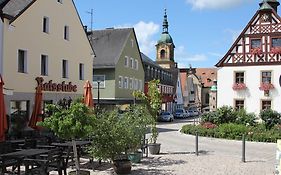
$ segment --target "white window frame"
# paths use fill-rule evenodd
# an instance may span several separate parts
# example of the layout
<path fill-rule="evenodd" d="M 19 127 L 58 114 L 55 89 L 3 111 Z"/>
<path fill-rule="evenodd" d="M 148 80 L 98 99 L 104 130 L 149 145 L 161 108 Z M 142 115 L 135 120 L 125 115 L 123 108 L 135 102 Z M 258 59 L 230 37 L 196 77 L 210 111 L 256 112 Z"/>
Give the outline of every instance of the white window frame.
<path fill-rule="evenodd" d="M 129 79 L 130 78 L 126 77 L 124 79 L 124 89 L 128 89 Z"/>
<path fill-rule="evenodd" d="M 123 80 L 123 76 L 119 76 L 118 82 L 118 86 L 121 90 L 122 89 L 124 84 Z"/>
<path fill-rule="evenodd" d="M 43 76 L 48 76 L 48 55 L 42 54 L 41 55 L 41 70 L 40 74 Z M 45 62 L 46 60 L 45 65 L 45 73 L 44 75 L 42 71 L 42 67 L 43 61 L 42 63 L 43 57 L 45 57 Z"/>
<path fill-rule="evenodd" d="M 68 60 L 64 59 L 62 61 L 62 78 L 69 78 L 68 69 Z M 64 68 L 64 62 L 65 64 L 65 71 Z"/>
<path fill-rule="evenodd" d="M 27 50 L 19 49 L 18 52 L 18 71 L 20 73 L 27 73 Z M 23 66 L 23 70 L 21 72 L 20 68 L 21 66 L 19 65 L 20 63 L 19 53 L 21 50 L 24 54 L 22 55 L 24 56 L 23 59 L 23 63 L 22 67 Z"/>
<path fill-rule="evenodd" d="M 131 78 L 129 80 L 129 86 L 132 91 L 134 87 L 134 80 L 135 79 Z"/>
<path fill-rule="evenodd" d="M 134 79 L 134 90 L 138 90 L 138 79 Z"/>
<path fill-rule="evenodd" d="M 129 57 L 127 56 L 125 56 L 125 62 L 124 63 L 125 67 L 129 67 Z"/>
<path fill-rule="evenodd" d="M 129 67 L 133 69 L 134 61 L 134 59 L 132 58 L 130 58 Z"/>
<path fill-rule="evenodd" d="M 49 25 L 50 25 L 49 21 L 49 17 L 45 16 L 43 18 L 43 27 L 42 25 L 43 29 L 43 32 L 49 34 Z"/>
<path fill-rule="evenodd" d="M 137 70 L 138 70 L 138 60 L 136 58 L 134 61 L 134 69 Z"/>
<path fill-rule="evenodd" d="M 99 89 L 100 88 L 101 89 L 105 89 L 106 87 L 105 77 L 107 76 L 103 75 L 93 75 L 93 87 L 94 89 L 98 89 L 98 81 L 100 81 Z"/>
<path fill-rule="evenodd" d="M 84 74 L 84 64 L 83 63 L 79 63 L 79 80 L 84 80 L 85 79 Z"/>
<path fill-rule="evenodd" d="M 70 29 L 68 28 L 71 28 L 67 25 L 65 25 L 64 28 L 64 39 L 68 41 L 69 41 L 69 34 L 70 36 L 69 32 L 70 34 Z"/>

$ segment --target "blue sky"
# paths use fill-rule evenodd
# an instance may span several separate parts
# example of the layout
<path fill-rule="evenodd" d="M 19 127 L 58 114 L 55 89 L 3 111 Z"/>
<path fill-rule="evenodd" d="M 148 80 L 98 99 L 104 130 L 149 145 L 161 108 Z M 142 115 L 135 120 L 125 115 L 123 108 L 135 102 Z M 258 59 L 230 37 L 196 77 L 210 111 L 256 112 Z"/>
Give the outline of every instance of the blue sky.
<path fill-rule="evenodd" d="M 134 27 L 136 32 L 141 51 L 148 55 L 151 59 L 155 60 L 156 51 L 155 50 L 155 45 L 161 34 L 164 8 L 167 8 L 169 27 L 169 32 L 172 37 L 176 47 L 175 52 L 175 60 L 179 63 L 179 67 L 189 67 L 189 63 L 194 67 L 213 67 L 222 57 L 226 53 L 236 37 L 237 37 L 247 24 L 258 9 L 258 4 L 263 0 L 140 0 L 136 1 L 128 0 L 74 0 L 80 16 L 84 24 L 90 27 L 91 15 L 86 12 L 93 9 L 93 29 L 104 29 L 110 27 Z"/>

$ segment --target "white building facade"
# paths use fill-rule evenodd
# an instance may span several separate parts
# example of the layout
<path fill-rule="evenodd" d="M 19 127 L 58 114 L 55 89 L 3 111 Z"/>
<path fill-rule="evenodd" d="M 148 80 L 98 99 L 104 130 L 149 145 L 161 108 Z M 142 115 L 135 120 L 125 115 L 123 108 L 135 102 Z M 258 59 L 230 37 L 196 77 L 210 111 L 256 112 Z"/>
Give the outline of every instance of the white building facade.
<path fill-rule="evenodd" d="M 221 107 L 225 105 L 234 107 L 235 109 L 243 108 L 247 110 L 247 112 L 252 112 L 258 115 L 260 111 L 269 108 L 278 112 L 281 112 L 281 45 L 281 21 L 280 17 L 277 13 L 278 1 L 267 0 L 260 3 L 260 8 L 256 13 L 226 54 L 217 64 L 218 70 L 218 89 L 217 93 L 218 107 Z"/>

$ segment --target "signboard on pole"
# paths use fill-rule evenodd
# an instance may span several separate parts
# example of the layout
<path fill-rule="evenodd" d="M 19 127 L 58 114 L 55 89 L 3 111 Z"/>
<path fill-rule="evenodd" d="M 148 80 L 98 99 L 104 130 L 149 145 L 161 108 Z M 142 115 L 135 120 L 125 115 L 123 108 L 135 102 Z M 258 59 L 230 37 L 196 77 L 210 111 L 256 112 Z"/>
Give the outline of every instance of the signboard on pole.
<path fill-rule="evenodd" d="M 276 162 L 275 169 L 276 167 L 275 171 L 275 175 L 281 175 L 281 140 L 278 140 L 277 143 L 277 147 L 276 158 Z"/>

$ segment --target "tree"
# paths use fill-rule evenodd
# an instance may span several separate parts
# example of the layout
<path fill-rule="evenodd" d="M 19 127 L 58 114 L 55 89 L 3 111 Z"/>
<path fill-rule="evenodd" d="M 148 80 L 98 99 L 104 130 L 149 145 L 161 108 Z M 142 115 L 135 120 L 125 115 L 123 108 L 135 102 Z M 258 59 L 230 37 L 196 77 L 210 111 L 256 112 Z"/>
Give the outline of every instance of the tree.
<path fill-rule="evenodd" d="M 144 93 L 140 91 L 136 91 L 133 93 L 134 97 L 142 100 L 147 107 L 154 120 L 152 120 L 151 125 L 151 133 L 150 142 L 152 143 L 156 143 L 158 135 L 158 132 L 156 126 L 157 118 L 157 114 L 160 110 L 161 109 L 162 99 L 161 94 L 158 88 L 158 86 L 160 82 L 159 80 L 153 80 L 149 82 L 148 83 L 148 91 L 146 96 L 145 93 Z"/>

